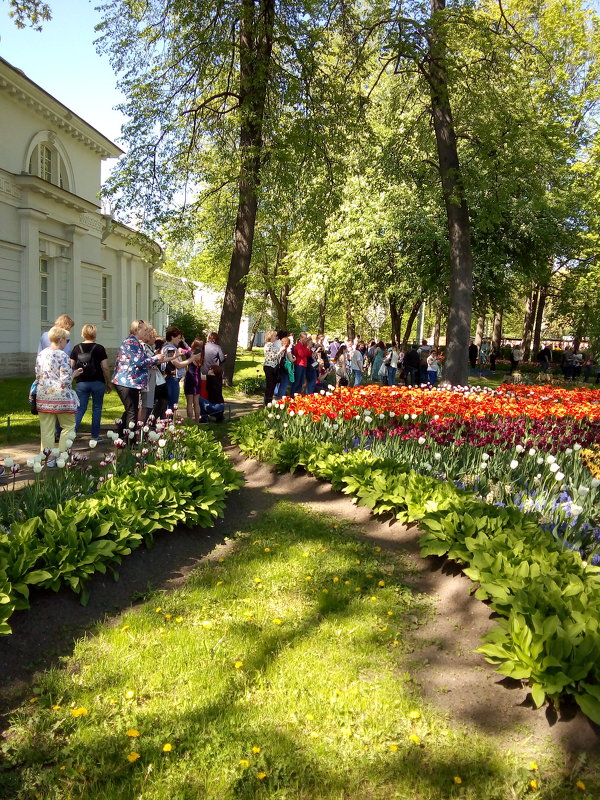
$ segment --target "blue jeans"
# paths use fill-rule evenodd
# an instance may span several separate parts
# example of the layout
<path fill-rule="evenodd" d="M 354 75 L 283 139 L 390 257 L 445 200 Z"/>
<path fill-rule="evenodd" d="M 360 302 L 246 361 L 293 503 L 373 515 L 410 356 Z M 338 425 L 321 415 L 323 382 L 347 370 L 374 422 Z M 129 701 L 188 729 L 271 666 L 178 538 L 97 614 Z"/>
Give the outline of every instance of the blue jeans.
<path fill-rule="evenodd" d="M 397 367 L 387 366 L 387 385 L 391 386 L 395 385 L 395 381 L 396 377 Z"/>
<path fill-rule="evenodd" d="M 295 374 L 295 378 L 293 387 L 292 392 L 292 396 L 301 393 L 303 384 L 305 378 L 306 366 L 294 365 Z"/>
<path fill-rule="evenodd" d="M 428 370 L 427 373 L 428 377 L 428 381 L 431 386 L 433 386 L 436 384 L 438 375 L 437 371 L 433 371 Z"/>
<path fill-rule="evenodd" d="M 276 388 L 274 396 L 276 399 L 280 399 L 285 396 L 290 382 L 287 372 L 283 373 L 280 373 L 279 383 Z"/>
<path fill-rule="evenodd" d="M 354 386 L 360 386 L 362 381 L 362 371 L 357 369 L 353 369 L 354 379 Z"/>
<path fill-rule="evenodd" d="M 199 400 L 201 412 L 201 418 L 206 420 L 209 415 L 219 416 L 223 415 L 225 407 L 223 403 L 211 403 L 205 399 L 200 395 Z"/>
<path fill-rule="evenodd" d="M 316 392 L 317 377 L 318 377 L 316 369 L 310 364 L 306 368 L 306 377 L 307 383 L 306 390 L 306 394 L 312 394 Z"/>
<path fill-rule="evenodd" d="M 75 431 L 77 431 L 81 421 L 87 410 L 88 402 L 91 394 L 92 400 L 92 415 L 91 438 L 96 439 L 99 437 L 103 402 L 106 386 L 103 381 L 81 381 L 76 384 L 75 390 L 80 404 L 75 417 Z"/>
<path fill-rule="evenodd" d="M 173 411 L 175 406 L 178 405 L 180 393 L 180 382 L 179 378 L 173 377 L 166 377 L 165 380 L 167 388 L 168 398 L 168 408 Z"/>

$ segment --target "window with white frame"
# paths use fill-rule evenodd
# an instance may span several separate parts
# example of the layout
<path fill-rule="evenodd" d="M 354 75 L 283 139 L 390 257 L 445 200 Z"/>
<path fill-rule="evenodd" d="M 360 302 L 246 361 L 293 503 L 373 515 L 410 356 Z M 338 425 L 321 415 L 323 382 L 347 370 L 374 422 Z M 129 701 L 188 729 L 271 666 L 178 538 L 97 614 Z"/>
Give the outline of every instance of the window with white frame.
<path fill-rule="evenodd" d="M 105 323 L 110 320 L 111 298 L 111 280 L 109 275 L 102 275 L 101 282 L 101 307 L 102 319 Z"/>
<path fill-rule="evenodd" d="M 50 316 L 49 302 L 50 292 L 50 267 L 49 260 L 46 256 L 41 256 L 39 261 L 40 281 L 40 297 L 41 319 L 41 323 L 48 323 Z"/>
<path fill-rule="evenodd" d="M 50 142 L 40 142 L 34 149 L 31 155 L 29 166 L 29 172 L 48 182 L 58 186 L 68 191 L 70 188 L 66 165 L 56 147 Z"/>

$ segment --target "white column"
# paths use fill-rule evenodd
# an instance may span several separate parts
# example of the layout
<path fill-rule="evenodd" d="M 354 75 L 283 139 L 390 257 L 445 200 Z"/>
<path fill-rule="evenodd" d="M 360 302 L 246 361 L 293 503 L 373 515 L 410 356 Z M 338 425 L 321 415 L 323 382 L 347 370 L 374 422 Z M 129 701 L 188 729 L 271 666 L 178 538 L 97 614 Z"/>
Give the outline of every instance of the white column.
<path fill-rule="evenodd" d="M 85 323 L 91 320 L 83 320 L 82 301 L 82 266 L 81 262 L 82 252 L 82 241 L 87 232 L 86 229 L 76 225 L 71 225 L 66 228 L 68 238 L 71 243 L 71 259 L 67 269 L 67 306 L 66 313 L 69 313 L 75 321 L 76 328 L 81 327 Z M 97 299 L 101 303 L 101 296 Z"/>
<path fill-rule="evenodd" d="M 39 262 L 40 258 L 39 225 L 48 215 L 42 212 L 27 208 L 19 208 L 18 212 L 20 220 L 20 238 L 24 248 L 21 254 L 21 315 L 19 336 L 20 351 L 27 353 L 36 353 L 41 329 L 41 303 Z"/>

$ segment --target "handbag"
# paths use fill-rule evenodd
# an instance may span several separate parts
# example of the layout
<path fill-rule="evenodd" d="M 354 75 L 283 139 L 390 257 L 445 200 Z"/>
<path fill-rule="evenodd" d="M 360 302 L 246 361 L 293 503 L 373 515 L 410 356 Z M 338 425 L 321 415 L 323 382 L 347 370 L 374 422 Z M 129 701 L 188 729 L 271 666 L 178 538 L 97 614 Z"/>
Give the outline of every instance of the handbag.
<path fill-rule="evenodd" d="M 387 376 L 387 365 L 383 361 L 378 372 L 378 377 L 382 378 Z"/>
<path fill-rule="evenodd" d="M 38 415 L 37 404 L 37 379 L 31 384 L 28 400 L 30 408 L 30 412 L 34 415 Z"/>

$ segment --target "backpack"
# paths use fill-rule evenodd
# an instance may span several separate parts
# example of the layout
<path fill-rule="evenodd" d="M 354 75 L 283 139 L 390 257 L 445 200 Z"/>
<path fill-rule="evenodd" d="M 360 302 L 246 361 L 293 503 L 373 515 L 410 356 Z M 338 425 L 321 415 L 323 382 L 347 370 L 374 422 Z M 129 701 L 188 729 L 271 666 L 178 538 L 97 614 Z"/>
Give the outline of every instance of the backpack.
<path fill-rule="evenodd" d="M 427 359 L 431 352 L 432 351 L 428 350 L 420 349 L 419 356 L 420 367 L 426 368 L 427 366 Z"/>
<path fill-rule="evenodd" d="M 77 369 L 83 369 L 83 375 L 90 374 L 88 373 L 92 371 L 93 367 L 92 355 L 96 346 L 95 343 L 88 353 L 80 349 L 77 356 L 75 367 Z"/>

